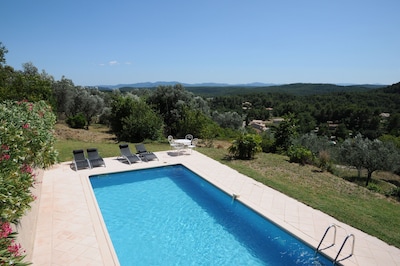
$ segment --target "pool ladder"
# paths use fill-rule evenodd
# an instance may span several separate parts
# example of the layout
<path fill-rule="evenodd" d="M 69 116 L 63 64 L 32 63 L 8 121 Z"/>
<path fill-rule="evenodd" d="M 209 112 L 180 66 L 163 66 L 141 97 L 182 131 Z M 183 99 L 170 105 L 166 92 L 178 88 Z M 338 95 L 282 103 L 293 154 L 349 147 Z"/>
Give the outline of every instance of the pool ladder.
<path fill-rule="evenodd" d="M 355 238 L 354 234 L 348 234 L 345 238 L 333 262 L 334 265 L 338 262 L 342 261 L 349 258 L 354 254 L 354 250 Z M 318 252 L 329 248 L 334 246 L 336 241 L 336 231 L 339 226 L 335 224 L 331 224 L 326 230 L 316 250 L 316 253 L 319 253 Z M 334 233 L 333 240 L 332 244 L 327 247 L 320 249 L 320 247 L 328 232 L 331 228 L 334 228 Z M 353 241 L 352 242 L 351 252 L 348 256 L 338 260 L 338 258 L 342 250 L 346 243 L 351 237 Z"/>

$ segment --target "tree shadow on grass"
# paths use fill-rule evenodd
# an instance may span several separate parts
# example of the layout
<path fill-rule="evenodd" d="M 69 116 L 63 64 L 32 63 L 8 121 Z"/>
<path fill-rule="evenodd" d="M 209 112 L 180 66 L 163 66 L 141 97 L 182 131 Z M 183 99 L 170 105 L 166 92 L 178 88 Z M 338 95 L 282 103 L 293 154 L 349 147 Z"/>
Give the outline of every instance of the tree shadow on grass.
<path fill-rule="evenodd" d="M 385 179 L 381 179 L 384 181 L 392 184 L 396 186 L 396 187 L 400 187 L 400 181 L 398 180 L 393 180 Z"/>
<path fill-rule="evenodd" d="M 360 176 L 360 177 L 356 175 L 352 175 L 348 176 L 342 176 L 343 179 L 352 183 L 354 183 L 360 186 L 365 187 L 366 179 L 366 177 Z M 374 181 L 373 179 L 369 182 L 373 182 Z"/>

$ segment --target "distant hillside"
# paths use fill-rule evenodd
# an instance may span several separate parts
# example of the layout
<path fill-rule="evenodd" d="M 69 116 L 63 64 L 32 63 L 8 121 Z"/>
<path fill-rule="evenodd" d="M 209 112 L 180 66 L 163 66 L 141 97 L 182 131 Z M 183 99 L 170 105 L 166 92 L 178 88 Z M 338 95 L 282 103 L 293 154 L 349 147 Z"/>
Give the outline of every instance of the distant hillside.
<path fill-rule="evenodd" d="M 257 87 L 232 87 L 234 86 L 226 87 L 190 87 L 185 89 L 199 95 L 211 96 L 228 95 L 233 95 L 253 93 L 284 93 L 301 96 L 332 93 L 335 92 L 361 92 L 375 89 L 380 87 L 384 87 L 383 85 L 379 86 L 367 85 L 360 85 L 342 86 L 331 84 L 323 84 L 301 83 L 294 84 L 280 85 L 276 85 Z"/>
<path fill-rule="evenodd" d="M 95 86 L 103 89 L 136 88 L 155 88 L 159 86 L 172 86 L 178 84 L 182 84 L 185 88 L 188 87 L 253 87 L 270 86 L 275 85 L 277 84 L 273 84 L 261 83 L 257 82 L 245 84 L 239 84 L 217 83 L 198 83 L 196 84 L 182 83 L 175 81 L 169 81 L 171 82 L 163 81 L 160 81 L 156 82 L 146 82 L 129 84 L 107 85 L 101 85 Z"/>
<path fill-rule="evenodd" d="M 398 83 L 397 83 L 387 87 L 379 89 L 377 89 L 377 91 L 381 91 L 387 93 L 393 93 L 400 94 L 400 82 Z"/>
<path fill-rule="evenodd" d="M 345 85 L 325 84 L 303 83 L 299 83 L 282 85 L 278 85 L 258 83 L 244 84 L 232 85 L 217 83 L 187 84 L 182 83 L 185 89 L 197 95 L 208 97 L 228 95 L 236 95 L 252 93 L 284 93 L 301 96 L 332 93 L 335 92 L 362 92 L 387 87 L 387 85 L 372 85 L 368 84 L 362 85 Z M 127 84 L 122 84 L 109 87 L 105 86 L 99 86 L 100 90 L 120 89 L 122 91 L 128 91 L 138 89 L 153 89 L 159 86 L 172 86 L 180 83 L 176 82 L 156 82 L 154 83 L 149 82 L 145 83 Z"/>

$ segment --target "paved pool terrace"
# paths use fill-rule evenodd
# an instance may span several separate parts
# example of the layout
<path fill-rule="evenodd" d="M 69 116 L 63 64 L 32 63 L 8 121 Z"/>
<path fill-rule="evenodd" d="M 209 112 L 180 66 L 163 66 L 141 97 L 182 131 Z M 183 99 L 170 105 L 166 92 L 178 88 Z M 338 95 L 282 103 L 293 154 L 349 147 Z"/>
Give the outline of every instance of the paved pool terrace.
<path fill-rule="evenodd" d="M 114 251 L 99 210 L 89 181 L 88 176 L 92 175 L 176 164 L 182 164 L 228 193 L 239 195 L 238 199 L 313 247 L 317 247 L 326 229 L 332 224 L 337 224 L 336 245 L 323 251 L 334 259 L 343 241 L 348 234 L 354 234 L 355 238 L 354 255 L 340 263 L 344 265 L 360 265 L 364 266 L 373 265 L 400 265 L 400 249 L 389 245 L 380 240 L 361 231 L 338 221 L 326 214 L 307 206 L 240 173 L 196 151 L 178 156 L 174 151 L 155 152 L 160 161 L 142 162 L 130 165 L 123 163 L 115 157 L 104 159 L 107 166 L 75 171 L 71 169 L 71 162 L 67 162 L 56 165 L 44 172 L 39 205 L 39 212 L 32 256 L 33 265 L 84 265 L 103 266 L 119 265 L 118 260 Z M 341 253 L 340 259 L 350 254 L 352 238 L 348 240 Z M 322 247 L 326 247 L 332 242 L 333 230 L 330 230 Z"/>

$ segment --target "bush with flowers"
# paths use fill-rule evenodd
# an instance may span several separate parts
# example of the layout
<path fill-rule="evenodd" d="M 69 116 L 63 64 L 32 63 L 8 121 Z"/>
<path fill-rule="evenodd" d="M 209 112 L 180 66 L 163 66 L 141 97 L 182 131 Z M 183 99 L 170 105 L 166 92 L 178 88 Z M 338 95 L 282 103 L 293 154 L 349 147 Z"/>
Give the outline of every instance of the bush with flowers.
<path fill-rule="evenodd" d="M 35 177 L 34 168 L 45 168 L 55 163 L 57 158 L 57 153 L 54 148 L 55 138 L 53 134 L 53 130 L 56 120 L 56 118 L 51 109 L 46 103 L 42 101 L 34 103 L 24 101 L 20 102 L 6 101 L 0 104 L 0 265 L 23 265 L 24 252 L 20 245 L 15 242 L 16 232 L 12 232 L 10 225 L 12 223 L 16 224 L 30 207 L 30 203 L 36 198 L 31 192 L 31 188 L 35 186 Z"/>

